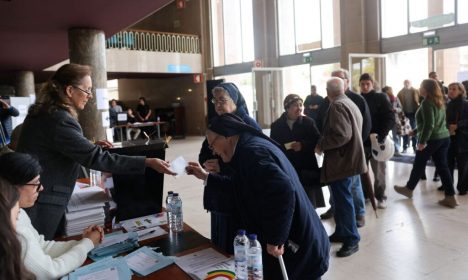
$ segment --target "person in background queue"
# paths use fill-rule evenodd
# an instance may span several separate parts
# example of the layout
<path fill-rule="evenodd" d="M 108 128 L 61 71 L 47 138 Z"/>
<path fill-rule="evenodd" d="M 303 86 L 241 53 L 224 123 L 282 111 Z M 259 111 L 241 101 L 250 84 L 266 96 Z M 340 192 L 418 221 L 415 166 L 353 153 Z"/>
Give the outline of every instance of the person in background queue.
<path fill-rule="evenodd" d="M 290 279 L 319 279 L 328 269 L 330 243 L 327 234 L 320 220 L 306 194 L 294 168 L 277 143 L 251 126 L 244 123 L 238 116 L 231 114 L 224 114 L 212 119 L 207 134 L 207 141 L 212 150 L 222 158 L 235 172 L 233 176 L 225 176 L 205 171 L 198 162 L 189 162 L 187 169 L 188 174 L 192 174 L 206 183 L 205 192 L 215 193 L 220 192 L 232 194 L 233 209 L 232 213 L 242 227 L 249 233 L 256 233 L 262 245 L 264 278 L 269 280 L 282 279 L 280 268 L 277 257 L 283 255 L 286 268 Z"/>
<path fill-rule="evenodd" d="M 147 158 L 139 156 L 125 156 L 103 151 L 100 145 L 111 147 L 110 143 L 106 141 L 98 141 L 95 145 L 83 136 L 82 130 L 77 118 L 78 111 L 83 110 L 87 103 L 93 96 L 91 73 L 91 67 L 77 64 L 66 64 L 59 68 L 41 90 L 40 98 L 30 108 L 24 123 L 18 145 L 17 151 L 27 153 L 37 157 L 42 167 L 41 180 L 44 190 L 40 193 L 37 203 L 27 211 L 35 228 L 49 240 L 62 233 L 64 213 L 78 176 L 80 165 L 93 169 L 112 173 L 143 174 L 147 166 L 161 173 L 174 174 L 169 168 L 169 164 L 163 160 L 155 158 Z"/>

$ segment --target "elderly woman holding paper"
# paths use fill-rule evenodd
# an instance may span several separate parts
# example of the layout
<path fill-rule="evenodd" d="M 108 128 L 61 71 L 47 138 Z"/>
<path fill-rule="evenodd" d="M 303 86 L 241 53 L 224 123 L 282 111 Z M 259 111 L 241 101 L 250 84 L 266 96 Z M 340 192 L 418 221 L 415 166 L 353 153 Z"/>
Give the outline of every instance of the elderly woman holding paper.
<path fill-rule="evenodd" d="M 325 204 L 320 184 L 320 173 L 314 151 L 314 149 L 320 137 L 320 134 L 313 119 L 303 115 L 303 100 L 298 94 L 288 94 L 283 101 L 285 111 L 271 126 L 271 138 L 279 143 L 286 151 L 286 155 L 296 170 L 309 198 L 315 207 L 324 207 Z"/>
<path fill-rule="evenodd" d="M 23 208 L 28 208 L 33 206 L 39 194 L 43 189 L 40 179 L 41 168 L 37 160 L 28 154 L 18 153 L 10 153 L 0 156 L 0 177 L 9 183 L 18 187 L 20 193 L 19 206 L 21 209 L 19 213 L 16 228 L 18 238 L 21 243 L 22 254 L 25 267 L 29 271 L 35 275 L 37 279 L 56 279 L 61 277 L 81 266 L 86 259 L 88 252 L 101 242 L 103 235 L 103 230 L 98 226 L 91 226 L 84 230 L 82 239 L 78 241 L 74 240 L 64 242 L 46 241 L 43 236 L 38 233 L 32 225 L 30 220 Z"/>

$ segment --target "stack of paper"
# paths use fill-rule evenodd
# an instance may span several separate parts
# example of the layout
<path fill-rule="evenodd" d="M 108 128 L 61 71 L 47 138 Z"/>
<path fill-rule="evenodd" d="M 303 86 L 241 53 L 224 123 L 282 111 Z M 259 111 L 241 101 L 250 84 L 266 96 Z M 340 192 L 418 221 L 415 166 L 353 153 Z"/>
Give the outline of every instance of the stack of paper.
<path fill-rule="evenodd" d="M 89 257 L 94 260 L 99 260 L 111 256 L 115 256 L 121 253 L 126 252 L 138 247 L 138 234 L 134 232 L 125 233 L 119 232 L 115 232 L 110 234 L 105 235 L 102 243 L 89 252 Z"/>
<path fill-rule="evenodd" d="M 145 246 L 133 252 L 125 257 L 127 263 L 130 268 L 136 273 L 140 275 L 145 276 L 165 267 L 174 263 L 173 259 L 169 257 L 162 255 L 162 253 L 157 253 L 148 247 Z"/>
<path fill-rule="evenodd" d="M 126 262 L 124 258 L 114 258 L 110 257 L 88 265 L 79 268 L 72 272 L 67 276 L 63 277 L 62 280 L 72 280 L 91 279 L 108 280 L 112 280 L 116 279 L 123 280 L 131 279 L 132 273 Z"/>
<path fill-rule="evenodd" d="M 104 190 L 98 187 L 89 187 L 88 185 L 77 183 L 73 192 L 71 198 L 67 207 L 65 232 L 67 236 L 80 235 L 84 229 L 91 225 L 97 225 L 104 226 L 105 214 L 104 209 L 105 203 L 109 201 L 109 196 L 104 191 Z"/>
<path fill-rule="evenodd" d="M 234 260 L 223 255 L 211 248 L 210 248 L 199 251 L 177 258 L 175 262 L 180 268 L 190 275 L 192 279 L 197 279 L 201 280 L 206 279 L 235 279 L 234 264 Z"/>

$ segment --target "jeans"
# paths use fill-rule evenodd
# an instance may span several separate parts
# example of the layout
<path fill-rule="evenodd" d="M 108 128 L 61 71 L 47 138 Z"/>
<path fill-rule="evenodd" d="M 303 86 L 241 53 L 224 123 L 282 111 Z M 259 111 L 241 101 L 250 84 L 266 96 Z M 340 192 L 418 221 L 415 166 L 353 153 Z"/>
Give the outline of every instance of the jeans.
<path fill-rule="evenodd" d="M 422 175 L 425 171 L 426 164 L 432 155 L 435 166 L 440 176 L 445 192 L 445 196 L 453 196 L 455 193 L 453 184 L 453 180 L 448 167 L 447 162 L 447 157 L 448 149 L 450 144 L 450 140 L 447 136 L 447 138 L 435 140 L 431 140 L 427 142 L 427 146 L 421 151 L 416 151 L 416 154 L 409 180 L 406 185 L 409 189 L 414 190 L 418 182 Z"/>
<path fill-rule="evenodd" d="M 404 112 L 406 117 L 410 120 L 410 124 L 412 129 L 416 128 L 415 113 Z M 410 138 L 408 135 L 404 135 L 403 138 L 403 149 L 406 150 L 409 146 L 410 142 Z M 416 151 L 417 138 L 418 137 L 415 136 L 411 137 L 412 146 Z"/>
<path fill-rule="evenodd" d="M 353 200 L 354 208 L 355 212 L 355 216 L 365 216 L 365 200 L 363 190 L 362 188 L 360 175 L 356 175 L 351 177 L 350 176 L 351 182 L 351 192 Z M 330 205 L 333 213 L 335 210 L 335 203 L 333 198 L 333 194 L 330 190 Z"/>
<path fill-rule="evenodd" d="M 352 246 L 360 242 L 360 236 L 358 232 L 356 223 L 354 205 L 352 195 L 352 177 L 348 177 L 331 183 L 330 182 L 330 187 L 333 197 L 335 203 L 335 207 L 334 216 L 336 225 L 335 234 L 338 236 L 343 238 L 344 245 Z"/>

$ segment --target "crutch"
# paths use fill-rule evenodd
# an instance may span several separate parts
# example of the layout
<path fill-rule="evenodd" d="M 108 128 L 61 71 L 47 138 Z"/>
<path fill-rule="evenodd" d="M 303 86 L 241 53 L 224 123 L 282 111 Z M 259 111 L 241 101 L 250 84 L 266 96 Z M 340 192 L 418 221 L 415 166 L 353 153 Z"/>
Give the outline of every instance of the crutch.
<path fill-rule="evenodd" d="M 282 255 L 281 255 L 279 256 L 278 257 L 279 261 L 283 277 L 284 280 L 289 280 L 286 269 L 283 259 Z"/>

